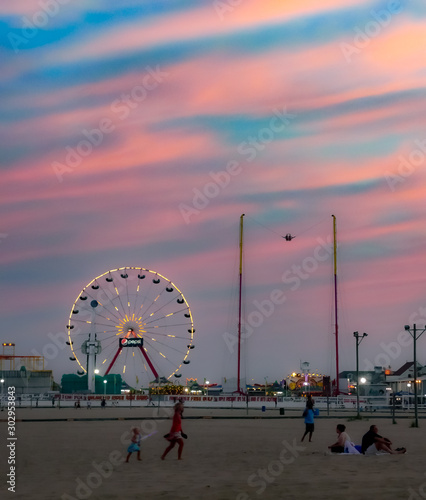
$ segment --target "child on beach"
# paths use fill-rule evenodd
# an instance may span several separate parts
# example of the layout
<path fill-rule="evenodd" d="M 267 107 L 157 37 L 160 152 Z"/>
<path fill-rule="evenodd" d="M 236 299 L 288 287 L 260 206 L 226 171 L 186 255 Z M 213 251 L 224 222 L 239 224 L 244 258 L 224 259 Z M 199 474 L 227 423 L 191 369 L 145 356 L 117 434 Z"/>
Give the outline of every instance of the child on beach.
<path fill-rule="evenodd" d="M 182 431 L 182 424 L 181 424 L 183 409 L 183 403 L 177 403 L 174 407 L 174 413 L 172 426 L 170 432 L 164 436 L 170 443 L 166 449 L 161 457 L 162 460 L 164 460 L 166 456 L 172 448 L 174 448 L 177 442 L 179 446 L 178 451 L 178 460 L 182 460 L 181 456 L 184 444 L 183 440 L 182 438 L 187 436 Z"/>
<path fill-rule="evenodd" d="M 311 405 L 309 406 L 307 405 L 303 413 L 305 425 L 305 432 L 301 440 L 303 442 L 304 439 L 309 432 L 309 442 L 313 441 L 312 440 L 312 435 L 314 431 L 314 411 Z"/>
<path fill-rule="evenodd" d="M 129 459 L 131 455 L 134 451 L 137 451 L 137 460 L 141 460 L 140 455 L 140 450 L 141 436 L 139 428 L 135 427 L 131 429 L 133 433 L 131 443 L 127 449 L 128 453 L 126 460 L 126 462 L 129 462 Z"/>

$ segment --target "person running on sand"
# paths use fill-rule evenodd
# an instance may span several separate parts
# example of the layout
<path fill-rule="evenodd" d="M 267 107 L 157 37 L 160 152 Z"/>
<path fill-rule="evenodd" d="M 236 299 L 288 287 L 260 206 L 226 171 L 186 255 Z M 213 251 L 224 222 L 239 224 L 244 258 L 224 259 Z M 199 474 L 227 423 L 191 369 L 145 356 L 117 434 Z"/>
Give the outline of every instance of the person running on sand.
<path fill-rule="evenodd" d="M 398 448 L 394 451 L 391 447 L 392 443 L 390 440 L 379 435 L 377 426 L 371 425 L 369 431 L 363 436 L 362 441 L 362 453 L 366 455 L 374 455 L 381 452 L 385 452 L 391 454 L 402 454 L 406 453 L 406 448 Z"/>
<path fill-rule="evenodd" d="M 133 433 L 131 443 L 127 449 L 128 453 L 126 460 L 126 462 L 129 462 L 129 459 L 132 453 L 136 451 L 137 453 L 137 460 L 141 460 L 140 455 L 140 450 L 141 436 L 139 428 L 135 427 L 131 429 Z"/>
<path fill-rule="evenodd" d="M 182 438 L 187 436 L 182 432 L 182 427 L 181 420 L 182 422 L 183 404 L 178 402 L 174 407 L 174 413 L 172 426 L 169 433 L 164 436 L 170 443 L 166 449 L 161 457 L 163 461 L 169 452 L 177 444 L 179 445 L 178 452 L 178 460 L 183 460 L 181 459 L 184 443 Z"/>

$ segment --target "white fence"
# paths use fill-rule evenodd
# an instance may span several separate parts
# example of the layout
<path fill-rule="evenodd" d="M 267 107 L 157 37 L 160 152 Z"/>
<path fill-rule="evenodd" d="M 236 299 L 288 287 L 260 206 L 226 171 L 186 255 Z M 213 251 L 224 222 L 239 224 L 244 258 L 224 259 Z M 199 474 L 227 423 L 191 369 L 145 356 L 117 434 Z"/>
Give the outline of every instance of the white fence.
<path fill-rule="evenodd" d="M 107 407 L 124 407 L 171 406 L 178 401 L 183 401 L 187 408 L 207 408 L 265 410 L 278 409 L 283 408 L 290 411 L 304 409 L 307 398 L 279 397 L 222 395 L 218 396 L 198 395 L 151 395 L 113 395 L 91 394 L 58 394 L 54 396 L 48 395 L 18 395 L 16 401 L 17 408 L 22 407 L 42 408 L 51 407 L 73 407 L 77 405 L 81 407 L 100 407 L 103 398 Z M 371 413 L 378 412 L 390 412 L 403 413 L 412 411 L 414 407 L 414 396 L 402 396 L 395 401 L 395 406 L 392 398 L 378 397 L 359 397 L 360 411 Z M 336 397 L 315 397 L 315 407 L 320 411 L 320 415 L 326 415 L 331 411 L 352 414 L 357 412 L 357 401 L 356 396 L 340 396 Z M 423 398 L 418 398 L 418 410 L 425 412 L 426 406 Z M 7 401 L 2 400 L 2 407 Z"/>

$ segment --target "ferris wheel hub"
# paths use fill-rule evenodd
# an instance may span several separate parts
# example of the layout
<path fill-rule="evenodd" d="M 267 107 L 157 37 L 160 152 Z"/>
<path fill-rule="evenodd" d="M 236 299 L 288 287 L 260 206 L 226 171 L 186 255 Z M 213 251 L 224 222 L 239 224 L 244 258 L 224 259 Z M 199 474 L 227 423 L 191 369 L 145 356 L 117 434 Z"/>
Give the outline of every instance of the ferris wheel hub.
<path fill-rule="evenodd" d="M 143 324 L 139 322 L 132 320 L 127 320 L 117 325 L 118 331 L 117 335 L 120 335 L 120 337 L 127 336 L 141 337 L 146 332 L 143 328 Z"/>

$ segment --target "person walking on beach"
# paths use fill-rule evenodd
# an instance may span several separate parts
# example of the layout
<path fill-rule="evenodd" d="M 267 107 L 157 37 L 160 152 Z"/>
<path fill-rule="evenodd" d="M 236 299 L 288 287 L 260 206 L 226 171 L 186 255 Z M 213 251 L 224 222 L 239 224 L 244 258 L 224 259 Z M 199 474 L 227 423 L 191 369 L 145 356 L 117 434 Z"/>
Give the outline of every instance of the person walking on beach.
<path fill-rule="evenodd" d="M 126 462 L 129 462 L 129 459 L 132 453 L 136 451 L 137 453 L 137 460 L 141 461 L 140 454 L 140 450 L 141 436 L 139 428 L 135 427 L 131 429 L 133 433 L 131 443 L 127 449 L 128 453 L 126 460 Z"/>
<path fill-rule="evenodd" d="M 305 432 L 301 440 L 303 442 L 305 437 L 309 432 L 309 442 L 313 441 L 312 440 L 312 435 L 314 431 L 314 411 L 312 407 L 312 405 L 307 405 L 303 413 L 305 425 Z"/>
<path fill-rule="evenodd" d="M 179 445 L 178 450 L 178 460 L 183 460 L 181 459 L 184 443 L 182 438 L 187 436 L 182 432 L 182 422 L 183 404 L 179 402 L 175 404 L 174 409 L 174 413 L 172 426 L 169 433 L 164 436 L 170 443 L 166 449 L 161 457 L 163 461 L 169 452 L 177 444 Z"/>

